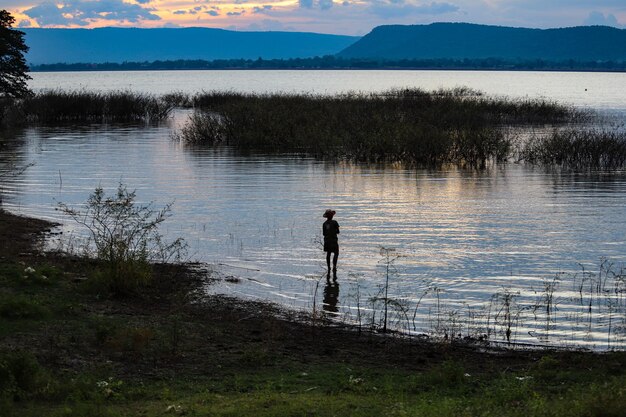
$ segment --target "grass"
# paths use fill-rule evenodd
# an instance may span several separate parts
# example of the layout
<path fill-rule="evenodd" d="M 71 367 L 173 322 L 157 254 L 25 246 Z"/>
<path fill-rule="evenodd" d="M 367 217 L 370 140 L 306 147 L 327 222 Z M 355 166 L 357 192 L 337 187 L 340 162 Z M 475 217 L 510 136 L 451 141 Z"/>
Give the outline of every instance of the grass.
<path fill-rule="evenodd" d="M 471 89 L 459 88 L 429 92 L 417 89 L 393 90 L 380 94 L 353 93 L 329 96 L 277 94 L 263 95 L 218 92 L 201 94 L 192 99 L 197 110 L 179 136 L 182 141 L 196 145 L 226 145 L 241 149 L 285 153 L 301 153 L 326 158 L 344 158 L 359 161 L 399 161 L 423 165 L 454 163 L 480 166 L 489 161 L 502 162 L 511 156 L 513 141 L 500 126 L 572 122 L 584 119 L 589 115 L 555 103 L 543 100 L 516 100 L 487 97 Z"/>
<path fill-rule="evenodd" d="M 524 147 L 520 158 L 529 163 L 552 166 L 561 166 L 576 169 L 592 168 L 597 169 L 618 169 L 626 166 L 626 132 L 606 131 L 607 130 L 556 129 L 546 136 L 533 137 Z"/>
<path fill-rule="evenodd" d="M 228 145 L 239 150 L 308 155 L 328 159 L 344 159 L 362 162 L 403 162 L 411 165 L 432 166 L 447 164 L 484 168 L 488 163 L 501 163 L 512 159 L 530 164 L 581 169 L 620 169 L 626 167 L 626 135 L 623 131 L 597 130 L 582 128 L 555 128 L 550 133 L 519 142 L 515 129 L 526 126 L 559 126 L 590 121 L 593 114 L 543 99 L 512 99 L 486 96 L 468 87 L 428 92 L 418 89 L 393 90 L 381 93 L 348 93 L 330 96 L 299 94 L 248 94 L 229 92 L 208 92 L 191 96 L 177 91 L 160 97 L 127 91 L 101 92 L 49 90 L 23 99 L 0 99 L 0 125 L 9 128 L 32 124 L 136 122 L 158 121 L 165 119 L 174 107 L 195 108 L 188 122 L 175 136 L 189 145 L 210 146 Z"/>
<path fill-rule="evenodd" d="M 28 97 L 4 102 L 0 104 L 0 119 L 6 127 L 17 126 L 25 124 L 43 124 L 77 122 L 101 123 L 106 122 L 144 122 L 161 120 L 167 117 L 172 107 L 165 99 L 146 94 L 124 91 L 103 92 L 50 90 L 40 92 Z"/>
<path fill-rule="evenodd" d="M 533 373 L 503 373 L 496 375 L 474 375 L 464 372 L 459 364 L 448 362 L 421 373 L 407 372 L 399 369 L 377 370 L 340 366 L 330 369 L 315 365 L 278 371 L 245 372 L 220 379 L 206 377 L 191 381 L 176 378 L 166 381 L 131 379 L 123 380 L 94 375 L 84 375 L 54 386 L 41 395 L 42 399 L 11 407 L 7 415 L 34 416 L 44 414 L 54 416 L 208 415 L 215 416 L 325 416 L 348 415 L 354 416 L 407 415 L 432 416 L 488 415 L 509 416 L 619 416 L 626 404 L 623 386 L 624 376 L 601 377 L 594 372 L 585 374 L 586 382 L 578 381 L 583 375 L 565 373 L 558 378 L 537 379 Z M 27 385 L 31 390 L 37 387 L 35 379 Z M 566 381 L 566 377 L 575 377 L 577 382 Z M 40 383 L 46 381 L 46 377 L 38 376 Z M 456 370 L 451 375 L 446 367 Z M 44 370 L 34 374 L 47 375 Z"/>
<path fill-rule="evenodd" d="M 537 165 L 584 169 L 620 169 L 626 166 L 626 132 L 583 128 L 559 127 L 592 120 L 592 114 L 545 100 L 513 99 L 489 97 L 467 88 L 428 92 L 418 89 L 394 90 L 379 94 L 352 93 L 333 96 L 282 94 L 262 95 L 218 92 L 199 94 L 189 100 L 196 109 L 177 137 L 186 144 L 210 146 L 228 145 L 240 150 L 310 155 L 330 159 L 344 159 L 366 162 L 400 162 L 423 166 L 441 165 L 450 163 L 465 166 L 483 167 L 488 163 L 500 163 L 511 159 Z M 516 127 L 554 125 L 549 133 L 520 141 L 515 137 Z"/>

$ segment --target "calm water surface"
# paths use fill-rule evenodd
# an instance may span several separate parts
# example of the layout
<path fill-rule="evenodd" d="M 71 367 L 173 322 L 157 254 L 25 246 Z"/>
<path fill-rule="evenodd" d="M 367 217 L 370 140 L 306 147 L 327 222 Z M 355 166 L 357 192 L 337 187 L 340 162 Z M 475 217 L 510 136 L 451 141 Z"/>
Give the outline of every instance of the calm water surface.
<path fill-rule="evenodd" d="M 386 276 L 386 263 L 380 247 L 392 249 L 389 292 L 394 301 L 390 320 L 393 326 L 418 333 L 478 336 L 488 332 L 493 340 L 504 340 L 508 326 L 515 342 L 584 346 L 599 349 L 624 347 L 623 277 L 608 275 L 599 294 L 586 290 L 597 283 L 601 261 L 608 258 L 614 266 L 604 266 L 617 274 L 626 262 L 626 173 L 563 173 L 513 164 L 483 171 L 453 169 L 428 171 L 400 167 L 326 163 L 311 159 L 260 155 L 243 156 L 229 150 L 188 149 L 171 140 L 171 134 L 186 116 L 179 111 L 174 118 L 159 126 L 87 126 L 67 128 L 29 128 L 18 134 L 13 146 L 2 151 L 19 164 L 35 163 L 20 177 L 1 180 L 5 206 L 20 213 L 58 220 L 57 201 L 79 206 L 98 184 L 112 192 L 120 180 L 136 190 L 140 199 L 161 205 L 174 200 L 173 217 L 163 226 L 167 237 L 185 236 L 194 259 L 214 264 L 219 277 L 238 277 L 238 283 L 225 280 L 211 291 L 270 300 L 298 309 L 317 310 L 355 322 L 360 311 L 363 320 L 379 319 L 380 304 L 374 301 Z M 567 103 L 621 113 L 626 109 L 626 94 L 613 83 L 626 81 L 624 74 L 336 71 L 228 72 L 195 72 L 111 73 L 80 73 L 72 77 L 72 87 L 126 88 L 159 93 L 176 90 L 240 89 L 246 91 L 303 91 L 330 92 L 414 86 L 429 88 L 462 84 L 496 94 L 555 98 Z M 320 237 L 323 210 L 333 208 L 341 225 L 339 287 L 326 284 Z M 67 87 L 67 74 L 33 74 L 35 88 Z M 65 235 L 80 234 L 65 220 Z M 589 91 L 603 91 L 595 99 L 586 101 Z M 595 277 L 582 273 L 582 267 L 595 273 Z"/>
<path fill-rule="evenodd" d="M 30 85 L 33 89 L 49 89 L 53 88 L 97 90 L 107 91 L 124 89 L 162 95 L 174 91 L 193 93 L 201 91 L 222 90 L 262 93 L 269 92 L 299 92 L 329 94 L 351 91 L 378 92 L 392 88 L 418 87 L 428 90 L 466 86 L 494 95 L 504 95 L 514 97 L 546 98 L 582 107 L 625 111 L 626 107 L 625 93 L 626 73 L 543 72 L 475 71 L 392 71 L 386 70 L 358 71 L 344 70 L 312 71 L 308 70 L 258 71 L 239 70 L 217 71 L 145 71 L 123 72 L 69 72 L 33 73 Z"/>

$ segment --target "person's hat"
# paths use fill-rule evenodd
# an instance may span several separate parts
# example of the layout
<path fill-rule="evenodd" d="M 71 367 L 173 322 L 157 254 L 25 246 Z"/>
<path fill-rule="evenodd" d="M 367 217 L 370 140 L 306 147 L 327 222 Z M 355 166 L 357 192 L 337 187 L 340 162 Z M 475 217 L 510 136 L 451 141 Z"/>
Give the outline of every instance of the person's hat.
<path fill-rule="evenodd" d="M 324 212 L 323 217 L 327 218 L 332 217 L 336 214 L 336 211 L 329 209 L 328 209 Z"/>

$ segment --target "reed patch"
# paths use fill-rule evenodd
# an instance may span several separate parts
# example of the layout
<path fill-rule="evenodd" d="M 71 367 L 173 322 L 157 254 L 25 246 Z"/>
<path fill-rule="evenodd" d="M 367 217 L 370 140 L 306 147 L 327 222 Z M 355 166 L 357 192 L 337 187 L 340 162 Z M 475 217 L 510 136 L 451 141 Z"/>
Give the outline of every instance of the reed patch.
<path fill-rule="evenodd" d="M 501 162 L 511 157 L 514 150 L 514 138 L 499 127 L 541 124 L 560 124 L 583 120 L 592 116 L 588 113 L 545 100 L 518 100 L 486 96 L 467 87 L 429 92 L 418 89 L 391 90 L 383 93 L 349 93 L 331 96 L 303 94 L 251 94 L 216 92 L 199 94 L 192 99 L 195 110 L 188 123 L 175 136 L 185 143 L 195 145 L 225 145 L 240 149 L 267 152 L 304 154 L 324 158 L 333 158 L 372 162 L 404 162 L 419 165 L 433 165 L 449 163 L 476 166 L 483 166 L 490 161 Z"/>
<path fill-rule="evenodd" d="M 170 101 L 153 95 L 126 91 L 99 92 L 93 91 L 78 91 L 46 90 L 21 99 L 4 100 L 0 102 L 0 122 L 6 127 L 18 126 L 28 124 L 41 124 L 79 122 L 101 123 L 106 122 L 145 122 L 162 120 L 168 116 L 173 107 Z"/>

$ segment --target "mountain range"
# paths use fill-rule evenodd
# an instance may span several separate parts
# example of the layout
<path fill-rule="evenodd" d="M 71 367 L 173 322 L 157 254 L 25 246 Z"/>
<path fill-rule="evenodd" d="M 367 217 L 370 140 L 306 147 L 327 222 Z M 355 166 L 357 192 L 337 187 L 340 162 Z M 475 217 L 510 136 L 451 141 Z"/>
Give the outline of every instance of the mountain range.
<path fill-rule="evenodd" d="M 603 26 L 587 26 L 553 29 L 533 29 L 458 23 L 435 23 L 427 25 L 389 25 L 377 27 L 363 37 L 297 32 L 242 32 L 208 28 L 169 28 L 149 29 L 127 28 L 71 29 L 52 29 L 30 28 L 24 29 L 26 43 L 31 47 L 26 57 L 30 65 L 65 63 L 111 63 L 191 60 L 230 60 L 234 59 L 255 60 L 259 58 L 267 60 L 332 56 L 337 59 L 352 60 L 366 59 L 391 62 L 401 60 L 482 60 L 493 59 L 509 62 L 531 62 L 535 60 L 562 62 L 569 60 L 581 62 L 626 62 L 626 30 Z"/>
<path fill-rule="evenodd" d="M 493 58 L 509 60 L 526 60 L 539 59 L 555 61 L 569 60 L 588 61 L 626 60 L 626 30 L 603 26 L 587 26 L 552 29 L 532 29 L 482 25 L 463 23 L 435 23 L 427 25 L 391 25 L 375 27 L 371 32 L 343 50 L 337 55 L 342 58 L 409 59 L 482 59 Z"/>
<path fill-rule="evenodd" d="M 210 28 L 159 28 L 153 29 L 123 28 L 73 29 L 25 28 L 25 40 L 30 49 L 26 56 L 27 62 L 32 65 L 59 63 L 87 62 L 92 63 L 137 61 L 176 60 L 183 59 L 187 60 L 246 59 L 283 59 L 295 57 L 309 57 L 335 54 L 356 41 L 358 37 L 300 32 L 244 32 Z"/>

